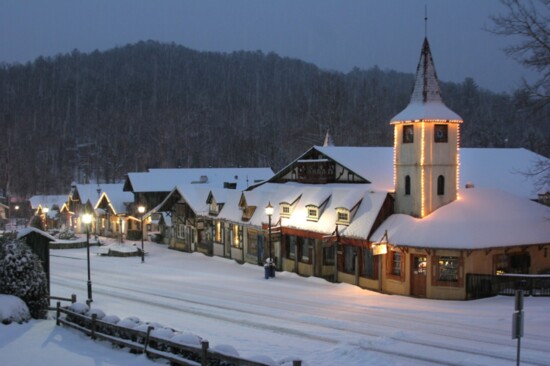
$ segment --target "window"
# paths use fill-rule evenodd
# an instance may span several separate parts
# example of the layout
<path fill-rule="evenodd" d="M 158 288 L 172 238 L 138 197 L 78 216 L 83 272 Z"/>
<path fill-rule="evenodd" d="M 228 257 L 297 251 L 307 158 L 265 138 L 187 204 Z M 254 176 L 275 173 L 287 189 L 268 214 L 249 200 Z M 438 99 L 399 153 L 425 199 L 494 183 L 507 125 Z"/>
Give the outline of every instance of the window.
<path fill-rule="evenodd" d="M 439 143 L 444 143 L 448 142 L 448 125 L 444 124 L 436 124 L 434 130 L 434 142 Z"/>
<path fill-rule="evenodd" d="M 412 125 L 406 125 L 404 126 L 403 127 L 403 140 L 402 138 L 403 143 L 413 143 L 414 141 L 414 126 Z"/>
<path fill-rule="evenodd" d="M 323 250 L 323 265 L 334 265 L 335 263 L 335 248 L 336 244 L 330 245 L 329 243 L 329 246 L 324 247 Z"/>
<path fill-rule="evenodd" d="M 397 276 L 401 276 L 401 271 L 402 257 L 401 253 L 397 252 L 391 252 L 393 253 L 392 257 L 391 268 L 391 274 Z"/>
<path fill-rule="evenodd" d="M 411 179 L 409 175 L 408 174 L 405 178 L 405 195 L 410 195 L 411 193 Z"/>
<path fill-rule="evenodd" d="M 210 214 L 215 215 L 217 215 L 219 212 L 218 206 L 215 200 L 213 198 L 209 206 L 210 212 Z"/>
<path fill-rule="evenodd" d="M 378 272 L 378 256 L 374 256 L 372 250 L 369 248 L 362 248 L 362 262 L 361 275 L 366 278 L 377 279 L 378 275 L 377 270 Z"/>
<path fill-rule="evenodd" d="M 282 203 L 281 205 L 280 216 L 282 217 L 286 217 L 286 218 L 290 217 L 291 214 L 290 209 L 290 205 L 287 203 Z"/>
<path fill-rule="evenodd" d="M 287 248 L 286 254 L 288 259 L 295 259 L 296 257 L 296 243 L 297 239 L 296 236 L 288 235 L 290 236 L 286 236 L 286 240 Z"/>
<path fill-rule="evenodd" d="M 344 245 L 344 272 L 349 273 L 355 273 L 355 263 L 356 251 L 355 247 L 354 247 L 350 245 Z"/>
<path fill-rule="evenodd" d="M 387 263 L 386 261 L 387 273 L 388 278 L 399 281 L 405 281 L 404 268 L 404 257 L 402 253 L 398 251 L 394 250 L 388 250 L 386 257 Z"/>
<path fill-rule="evenodd" d="M 220 221 L 216 221 L 215 232 L 215 241 L 219 243 L 223 242 L 222 241 L 222 235 L 223 229 L 222 225 Z"/>
<path fill-rule="evenodd" d="M 439 175 L 437 181 L 437 194 L 440 195 L 444 195 L 445 193 L 445 179 L 443 175 Z"/>
<path fill-rule="evenodd" d="M 184 224 L 181 224 L 181 223 L 177 225 L 177 232 L 176 234 L 178 239 L 184 239 L 185 237 L 185 233 L 184 228 L 185 228 Z"/>
<path fill-rule="evenodd" d="M 307 214 L 308 212 L 307 220 L 310 221 L 318 221 L 318 208 L 309 206 L 307 209 Z"/>
<path fill-rule="evenodd" d="M 448 282 L 458 282 L 459 276 L 459 258 L 451 256 L 439 256 L 437 263 L 438 270 L 437 271 L 437 277 L 438 275 L 437 281 Z"/>
<path fill-rule="evenodd" d="M 336 223 L 339 224 L 345 225 L 349 225 L 350 221 L 350 214 L 348 210 L 346 209 L 340 208 L 342 209 L 337 209 L 337 218 Z"/>
<path fill-rule="evenodd" d="M 242 227 L 238 227 L 240 226 L 236 224 L 233 226 L 232 245 L 233 247 L 238 248 L 242 248 Z"/>
<path fill-rule="evenodd" d="M 310 263 L 310 250 L 313 239 L 305 238 L 300 238 L 300 243 L 301 241 L 300 248 L 300 261 L 304 263 Z"/>
<path fill-rule="evenodd" d="M 460 287 L 464 286 L 464 279 L 463 258 L 458 256 L 432 256 L 432 266 L 435 267 L 432 273 L 432 283 L 437 286 L 443 286 Z"/>
<path fill-rule="evenodd" d="M 258 255 L 258 236 L 256 232 L 254 231 L 249 230 L 247 233 L 248 243 L 248 254 L 256 256 Z"/>

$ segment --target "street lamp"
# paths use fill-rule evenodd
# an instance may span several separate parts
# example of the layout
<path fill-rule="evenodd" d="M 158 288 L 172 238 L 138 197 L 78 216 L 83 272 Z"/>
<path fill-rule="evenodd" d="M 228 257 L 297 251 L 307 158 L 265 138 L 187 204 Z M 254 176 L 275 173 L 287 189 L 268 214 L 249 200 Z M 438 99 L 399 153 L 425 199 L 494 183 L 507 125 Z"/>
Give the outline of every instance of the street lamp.
<path fill-rule="evenodd" d="M 42 211 L 44 215 L 44 229 L 46 232 L 47 228 L 47 215 L 49 211 L 49 208 L 48 207 L 44 207 L 42 210 Z"/>
<path fill-rule="evenodd" d="M 82 217 L 82 221 L 86 226 L 86 232 L 87 254 L 87 284 L 88 298 L 87 302 L 90 303 L 93 301 L 92 296 L 92 286 L 90 268 L 90 242 L 89 237 L 90 239 L 89 226 L 92 221 L 92 215 L 88 213 L 84 213 Z"/>
<path fill-rule="evenodd" d="M 271 220 L 274 210 L 274 209 L 270 202 L 269 202 L 265 209 L 265 212 L 268 217 L 268 252 L 269 254 L 268 263 L 270 267 L 269 269 L 269 273 L 270 277 L 275 277 L 275 272 L 273 260 L 272 256 L 271 241 Z"/>
<path fill-rule="evenodd" d="M 144 263 L 144 251 L 143 224 L 143 215 L 145 212 L 145 206 L 141 205 L 138 208 L 138 212 L 140 213 L 141 217 L 140 223 L 141 233 L 141 262 Z"/>

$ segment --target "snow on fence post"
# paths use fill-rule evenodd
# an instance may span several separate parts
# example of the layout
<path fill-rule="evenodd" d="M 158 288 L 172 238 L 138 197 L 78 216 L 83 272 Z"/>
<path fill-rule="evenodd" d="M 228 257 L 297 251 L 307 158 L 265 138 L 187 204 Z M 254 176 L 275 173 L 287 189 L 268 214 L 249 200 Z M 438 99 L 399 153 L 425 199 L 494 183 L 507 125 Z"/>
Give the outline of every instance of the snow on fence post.
<path fill-rule="evenodd" d="M 56 326 L 59 326 L 60 324 L 59 317 L 60 319 L 60 312 L 61 302 L 59 301 L 57 301 L 56 312 Z"/>
<path fill-rule="evenodd" d="M 147 354 L 147 350 L 150 338 L 151 331 L 155 328 L 152 326 L 148 326 L 145 340 L 144 345 L 144 353 Z"/>
<path fill-rule="evenodd" d="M 71 300 L 70 300 L 73 304 L 77 302 L 77 298 L 76 294 L 72 294 L 71 296 Z"/>
<path fill-rule="evenodd" d="M 96 326 L 97 314 L 93 313 L 91 317 L 91 337 L 94 341 L 96 338 L 95 334 Z"/>
<path fill-rule="evenodd" d="M 202 341 L 201 343 L 202 347 L 201 352 L 201 366 L 207 366 L 208 362 L 208 354 L 209 342 L 207 341 Z"/>

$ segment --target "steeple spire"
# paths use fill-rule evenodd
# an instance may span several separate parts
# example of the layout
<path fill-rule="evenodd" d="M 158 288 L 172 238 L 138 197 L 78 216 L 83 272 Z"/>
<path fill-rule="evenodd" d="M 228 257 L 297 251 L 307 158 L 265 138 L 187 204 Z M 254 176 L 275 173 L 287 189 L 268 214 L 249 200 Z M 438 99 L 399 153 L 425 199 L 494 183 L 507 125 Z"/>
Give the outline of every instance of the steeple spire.
<path fill-rule="evenodd" d="M 443 120 L 457 122 L 462 122 L 462 118 L 444 104 L 441 95 L 440 88 L 428 40 L 426 37 L 423 43 L 419 62 L 417 67 L 415 81 L 409 105 L 397 115 L 392 118 L 391 123 L 412 121 Z"/>
<path fill-rule="evenodd" d="M 442 102 L 441 94 L 437 76 L 428 40 L 425 38 L 423 43 L 420 60 L 417 67 L 416 78 L 411 98 L 411 103 L 416 102 L 420 102 L 424 103 L 431 102 Z"/>

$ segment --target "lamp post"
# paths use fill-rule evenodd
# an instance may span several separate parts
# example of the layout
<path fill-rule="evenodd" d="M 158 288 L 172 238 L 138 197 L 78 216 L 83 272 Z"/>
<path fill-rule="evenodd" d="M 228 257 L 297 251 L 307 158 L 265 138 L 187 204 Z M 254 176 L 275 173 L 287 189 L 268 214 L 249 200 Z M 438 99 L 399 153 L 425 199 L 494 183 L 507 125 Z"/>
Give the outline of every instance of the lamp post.
<path fill-rule="evenodd" d="M 270 277 L 274 277 L 275 275 L 274 265 L 272 256 L 271 241 L 271 219 L 274 211 L 273 207 L 270 202 L 269 202 L 265 209 L 265 212 L 268 217 L 268 252 L 269 256 L 268 260 L 269 270 Z"/>
<path fill-rule="evenodd" d="M 141 217 L 140 221 L 141 237 L 141 262 L 144 263 L 144 252 L 143 225 L 143 215 L 145 212 L 145 206 L 141 205 L 138 208 L 138 212 L 140 213 Z"/>
<path fill-rule="evenodd" d="M 86 232 L 87 254 L 87 284 L 88 298 L 87 302 L 90 303 L 93 301 L 92 294 L 92 287 L 90 267 L 90 243 L 89 239 L 90 235 L 89 230 L 89 226 L 92 221 L 92 215 L 88 213 L 85 213 L 82 217 L 82 221 L 86 226 Z"/>
<path fill-rule="evenodd" d="M 47 228 L 47 216 L 49 215 L 47 215 L 49 211 L 49 208 L 48 207 L 44 207 L 42 210 L 42 211 L 44 215 L 44 229 L 46 232 Z"/>

